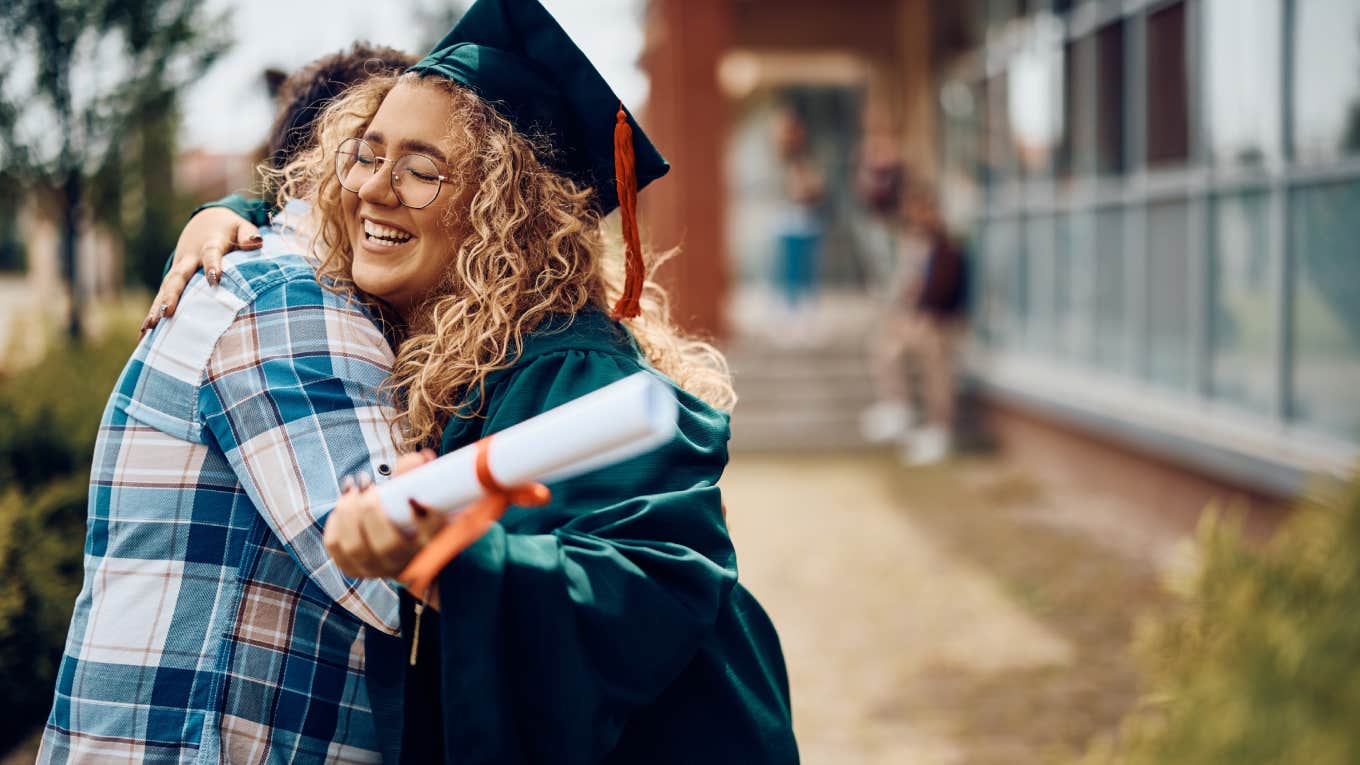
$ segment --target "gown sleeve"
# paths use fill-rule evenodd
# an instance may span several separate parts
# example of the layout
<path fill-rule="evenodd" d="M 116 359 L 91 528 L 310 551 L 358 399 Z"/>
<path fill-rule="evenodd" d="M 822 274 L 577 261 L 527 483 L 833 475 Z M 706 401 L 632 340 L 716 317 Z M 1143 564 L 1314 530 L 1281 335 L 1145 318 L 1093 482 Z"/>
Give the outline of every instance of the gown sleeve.
<path fill-rule="evenodd" d="M 190 217 L 203 210 L 213 207 L 224 207 L 258 227 L 269 225 L 270 206 L 265 200 L 246 197 L 240 194 L 232 194 L 217 200 L 206 203 L 195 209 Z"/>
<path fill-rule="evenodd" d="M 190 218 L 206 209 L 214 207 L 224 207 L 257 227 L 263 227 L 269 225 L 270 219 L 270 207 L 268 203 L 260 199 L 248 198 L 240 194 L 232 194 L 220 199 L 206 203 L 198 207 L 190 214 Z M 167 257 L 163 268 L 162 279 L 167 276 L 174 261 L 174 250 Z"/>
<path fill-rule="evenodd" d="M 631 711 L 655 699 L 679 675 L 711 630 L 736 581 L 735 557 L 723 518 L 717 480 L 727 460 L 728 417 L 679 390 L 680 421 L 676 438 L 656 451 L 595 473 L 550 486 L 554 501 L 542 508 L 514 508 L 440 575 L 440 640 L 444 747 L 460 763 L 595 763 L 614 746 Z M 569 351 L 536 358 L 487 391 L 484 428 L 472 427 L 464 441 L 495 432 L 639 370 L 637 361 L 604 353 Z"/>

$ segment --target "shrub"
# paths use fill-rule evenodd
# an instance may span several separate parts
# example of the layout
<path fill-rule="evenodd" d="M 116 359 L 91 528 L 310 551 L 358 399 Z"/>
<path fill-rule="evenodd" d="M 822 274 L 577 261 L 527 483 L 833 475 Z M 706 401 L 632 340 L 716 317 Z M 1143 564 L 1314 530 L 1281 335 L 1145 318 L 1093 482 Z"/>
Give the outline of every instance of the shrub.
<path fill-rule="evenodd" d="M 0 497 L 0 647 L 0 752 L 18 743 L 43 720 L 50 708 L 56 674 L 75 597 L 81 585 L 88 485 L 87 475 L 77 474 L 51 483 L 30 495 L 11 489 Z"/>
<path fill-rule="evenodd" d="M 1266 549 L 1256 549 L 1242 541 L 1239 525 L 1207 517 L 1200 530 L 1202 564 L 1193 581 L 1185 583 L 1184 607 L 1174 616 L 1148 627 L 1140 640 L 1139 653 L 1151 689 L 1141 709 L 1125 721 L 1118 743 L 1108 742 L 1088 755 L 1087 762 L 1139 765 L 1146 763 L 1194 763 L 1198 765 L 1338 765 L 1360 762 L 1360 474 L 1345 487 L 1336 487 L 1303 502 Z"/>
<path fill-rule="evenodd" d="M 106 339 L 74 345 L 57 345 L 35 364 L 0 378 L 0 486 L 7 486 L 14 482 L 28 489 L 36 488 L 45 482 L 90 468 L 98 426 L 106 401 L 135 344 L 135 336 L 124 330 Z"/>
<path fill-rule="evenodd" d="M 89 471 L 102 410 L 134 343 L 135 334 L 126 328 L 105 339 L 75 346 L 57 345 L 35 364 L 0 378 L 0 754 L 21 741 L 44 719 L 51 705 L 55 678 L 74 601 L 82 582 Z"/>

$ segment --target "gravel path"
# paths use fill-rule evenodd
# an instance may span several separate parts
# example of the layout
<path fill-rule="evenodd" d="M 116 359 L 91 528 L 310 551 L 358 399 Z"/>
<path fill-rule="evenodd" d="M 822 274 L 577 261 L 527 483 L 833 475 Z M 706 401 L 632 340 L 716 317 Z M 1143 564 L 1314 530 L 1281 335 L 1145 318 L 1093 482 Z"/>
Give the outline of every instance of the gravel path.
<path fill-rule="evenodd" d="M 1091 737 L 1109 733 L 1137 695 L 1127 655 L 1135 614 L 1163 603 L 1155 562 L 1174 559 L 1181 530 L 1150 527 L 1105 501 L 1087 517 L 1075 510 L 1091 498 L 1034 486 L 996 460 L 977 459 L 923 471 L 906 471 L 885 455 L 841 454 L 795 457 L 737 454 L 722 482 L 744 581 L 766 607 L 779 629 L 790 670 L 795 722 L 805 763 L 939 765 L 1059 761 L 1085 749 Z M 1120 542 L 1134 525 L 1143 544 L 1132 556 Z"/>

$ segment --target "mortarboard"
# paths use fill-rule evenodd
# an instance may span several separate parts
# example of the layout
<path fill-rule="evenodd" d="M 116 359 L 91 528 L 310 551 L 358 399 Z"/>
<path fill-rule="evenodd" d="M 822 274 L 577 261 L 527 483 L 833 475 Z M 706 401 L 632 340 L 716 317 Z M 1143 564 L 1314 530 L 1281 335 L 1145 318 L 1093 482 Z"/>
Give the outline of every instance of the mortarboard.
<path fill-rule="evenodd" d="M 544 137 L 552 152 L 539 158 L 558 172 L 596 190 L 596 206 L 603 215 L 622 206 L 624 234 L 628 247 L 628 283 L 615 315 L 636 316 L 636 302 L 641 291 L 642 267 L 636 222 L 636 192 L 667 172 L 669 167 L 595 67 L 538 0 L 477 0 L 448 34 L 410 71 L 446 77 L 472 90 L 527 137 Z"/>

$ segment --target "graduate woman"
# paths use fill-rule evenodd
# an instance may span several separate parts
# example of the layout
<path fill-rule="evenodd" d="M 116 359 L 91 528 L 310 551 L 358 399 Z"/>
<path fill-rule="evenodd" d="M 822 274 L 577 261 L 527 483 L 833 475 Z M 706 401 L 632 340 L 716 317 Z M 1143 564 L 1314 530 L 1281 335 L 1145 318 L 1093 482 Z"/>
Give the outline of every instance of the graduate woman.
<path fill-rule="evenodd" d="M 415 594 L 404 593 L 402 637 L 367 631 L 368 686 L 385 758 L 390 762 L 519 763 L 796 763 L 784 663 L 772 624 L 738 579 L 717 482 L 725 466 L 733 392 L 722 357 L 710 346 L 684 338 L 669 322 L 662 290 L 648 281 L 633 219 L 636 192 L 669 168 L 588 60 L 536 0 L 478 0 L 433 52 L 400 77 L 376 77 L 339 96 L 317 124 L 318 149 L 286 168 L 283 194 L 310 198 L 322 279 L 370 304 L 387 322 L 397 357 L 391 379 L 397 437 L 411 453 L 406 466 L 428 459 L 416 450 L 453 451 L 640 370 L 670 383 L 681 406 L 676 437 L 653 453 L 551 487 L 551 500 L 538 507 L 512 507 Z M 353 576 L 399 578 L 430 535 L 408 538 L 386 519 L 373 492 L 360 485 L 345 494 L 326 524 L 326 545 L 342 569 Z M 622 205 L 627 259 L 610 249 L 599 220 Z M 443 521 L 429 514 L 427 533 Z"/>

